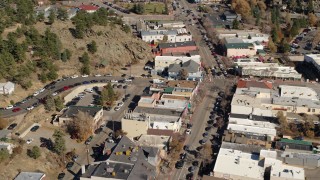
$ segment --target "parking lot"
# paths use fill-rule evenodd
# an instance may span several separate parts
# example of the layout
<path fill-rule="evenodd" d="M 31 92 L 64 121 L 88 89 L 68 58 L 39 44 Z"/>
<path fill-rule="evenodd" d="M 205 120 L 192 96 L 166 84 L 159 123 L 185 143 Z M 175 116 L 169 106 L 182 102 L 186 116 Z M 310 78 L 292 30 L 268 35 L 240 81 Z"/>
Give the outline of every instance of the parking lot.
<path fill-rule="evenodd" d="M 293 54 L 306 54 L 313 53 L 315 54 L 320 53 L 317 47 L 317 43 L 316 45 L 312 44 L 315 36 L 316 36 L 317 30 L 313 28 L 313 29 L 306 28 L 298 35 L 294 38 L 290 45 L 291 45 L 291 48 L 290 53 Z"/>

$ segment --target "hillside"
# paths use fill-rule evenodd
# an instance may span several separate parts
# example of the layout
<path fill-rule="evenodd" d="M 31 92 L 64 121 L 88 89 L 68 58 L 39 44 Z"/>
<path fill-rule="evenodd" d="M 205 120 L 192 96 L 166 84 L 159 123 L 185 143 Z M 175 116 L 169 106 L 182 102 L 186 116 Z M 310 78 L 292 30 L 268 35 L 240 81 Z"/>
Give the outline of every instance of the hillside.
<path fill-rule="evenodd" d="M 91 31 L 86 31 L 84 39 L 77 39 L 73 37 L 70 29 L 75 28 L 71 21 L 67 21 L 65 22 L 56 20 L 53 25 L 47 25 L 42 22 L 37 22 L 34 26 L 39 32 L 42 35 L 48 27 L 51 32 L 55 33 L 59 38 L 61 42 L 62 50 L 69 49 L 72 53 L 71 59 L 66 62 L 59 60 L 51 60 L 56 67 L 57 71 L 59 77 L 68 76 L 81 73 L 79 71 L 83 64 L 79 61 L 79 57 L 85 52 L 87 52 L 87 45 L 94 40 L 97 45 L 97 52 L 93 54 L 89 53 L 90 61 L 91 74 L 101 73 L 100 74 L 112 73 L 115 75 L 119 75 L 118 71 L 127 63 L 132 62 L 143 64 L 147 61 L 152 59 L 151 48 L 139 38 L 132 36 L 129 32 L 128 34 L 121 30 L 119 26 L 93 26 Z M 18 85 L 13 95 L 8 97 L 0 96 L 0 106 L 7 106 L 12 99 L 15 103 L 16 102 L 21 100 L 35 91 L 45 85 L 38 80 L 38 76 L 42 71 L 35 72 L 31 75 L 32 85 L 29 89 L 25 91 Z M 108 63 L 107 67 L 103 68 L 95 68 L 102 60 L 106 60 Z M 30 59 L 30 53 L 27 52 L 26 60 Z M 0 79 L 0 81 L 5 81 L 4 79 Z M 5 36 L 6 32 L 2 35 Z"/>

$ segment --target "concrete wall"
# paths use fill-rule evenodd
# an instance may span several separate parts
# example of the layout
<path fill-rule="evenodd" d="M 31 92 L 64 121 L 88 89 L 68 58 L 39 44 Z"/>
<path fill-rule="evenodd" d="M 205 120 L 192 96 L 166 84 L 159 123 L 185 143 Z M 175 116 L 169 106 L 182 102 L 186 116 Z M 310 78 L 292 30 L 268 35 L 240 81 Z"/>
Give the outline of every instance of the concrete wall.
<path fill-rule="evenodd" d="M 143 134 L 147 134 L 148 125 L 148 121 L 138 121 L 134 120 L 126 119 L 123 118 L 121 121 L 122 130 L 125 132 L 127 132 L 127 136 L 130 138 L 136 137 L 141 135 Z"/>

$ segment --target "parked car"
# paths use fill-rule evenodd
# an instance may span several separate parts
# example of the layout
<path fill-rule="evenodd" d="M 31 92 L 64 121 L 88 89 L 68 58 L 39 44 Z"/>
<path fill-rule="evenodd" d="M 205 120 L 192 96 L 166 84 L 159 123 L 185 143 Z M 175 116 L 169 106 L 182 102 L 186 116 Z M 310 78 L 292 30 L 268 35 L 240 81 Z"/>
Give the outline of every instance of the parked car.
<path fill-rule="evenodd" d="M 29 139 L 25 142 L 28 144 L 32 143 L 33 141 L 33 139 Z"/>
<path fill-rule="evenodd" d="M 85 142 L 86 145 L 89 145 L 91 142 L 93 138 L 93 136 L 90 136 Z"/>
<path fill-rule="evenodd" d="M 14 124 L 10 124 L 7 129 L 8 130 L 13 130 L 17 125 L 17 123 L 12 123 Z"/>
<path fill-rule="evenodd" d="M 17 112 L 21 110 L 22 109 L 18 107 L 16 108 L 15 108 L 11 111 L 13 112 Z"/>
<path fill-rule="evenodd" d="M 119 108 L 118 106 L 113 109 L 116 111 L 120 110 L 120 106 Z"/>
<path fill-rule="evenodd" d="M 78 78 L 78 75 L 74 75 L 70 77 L 73 79 Z"/>
<path fill-rule="evenodd" d="M 36 132 L 40 127 L 37 125 L 33 126 L 30 130 L 32 132 Z"/>
<path fill-rule="evenodd" d="M 65 176 L 65 173 L 60 173 L 58 176 L 58 180 L 62 180 Z"/>
<path fill-rule="evenodd" d="M 12 105 L 7 106 L 5 109 L 9 110 L 7 109 L 11 109 L 15 106 Z"/>
<path fill-rule="evenodd" d="M 86 74 L 85 74 L 81 76 L 84 77 L 84 78 L 89 76 Z"/>
<path fill-rule="evenodd" d="M 191 129 L 187 129 L 186 132 L 186 134 L 191 134 Z"/>
<path fill-rule="evenodd" d="M 182 160 L 178 161 L 177 160 L 176 167 L 177 169 L 181 169 L 184 165 L 186 163 Z"/>
<path fill-rule="evenodd" d="M 70 170 L 74 164 L 74 162 L 68 162 L 68 164 L 66 166 L 67 169 Z"/>
<path fill-rule="evenodd" d="M 26 109 L 29 111 L 31 110 L 34 109 L 34 106 L 31 106 Z"/>
<path fill-rule="evenodd" d="M 95 77 L 101 77 L 103 75 L 100 74 L 96 74 Z"/>

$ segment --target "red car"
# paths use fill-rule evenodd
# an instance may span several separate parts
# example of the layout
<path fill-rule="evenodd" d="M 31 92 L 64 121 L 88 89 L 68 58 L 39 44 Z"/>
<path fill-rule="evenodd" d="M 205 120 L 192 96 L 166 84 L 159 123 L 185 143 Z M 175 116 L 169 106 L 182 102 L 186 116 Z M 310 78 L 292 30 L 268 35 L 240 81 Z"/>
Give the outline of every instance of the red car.
<path fill-rule="evenodd" d="M 66 90 L 70 89 L 70 87 L 68 86 L 64 86 L 63 89 Z"/>
<path fill-rule="evenodd" d="M 21 110 L 21 108 L 15 108 L 11 111 L 16 112 L 17 112 Z"/>

